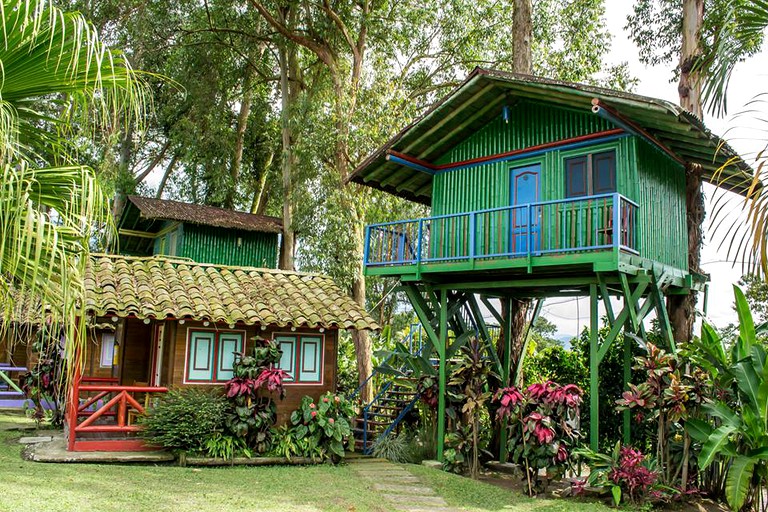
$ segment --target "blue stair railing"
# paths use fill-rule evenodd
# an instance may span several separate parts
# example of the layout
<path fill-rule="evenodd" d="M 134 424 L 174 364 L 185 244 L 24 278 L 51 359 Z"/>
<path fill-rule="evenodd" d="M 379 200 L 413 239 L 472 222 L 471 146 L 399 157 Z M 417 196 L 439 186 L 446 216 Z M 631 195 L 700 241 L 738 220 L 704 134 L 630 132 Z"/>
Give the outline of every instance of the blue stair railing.
<path fill-rule="evenodd" d="M 393 377 L 382 385 L 372 400 L 363 406 L 361 411 L 362 449 L 363 454 L 370 454 L 373 450 L 373 442 L 369 443 L 369 436 L 372 432 L 370 427 L 374 424 L 381 424 L 386 422 L 379 421 L 375 418 L 391 418 L 391 413 L 376 412 L 376 409 L 399 409 L 399 413 L 383 432 L 377 434 L 377 438 L 388 435 L 414 407 L 419 398 L 419 394 L 400 391 L 395 391 L 394 386 L 398 377 Z M 415 323 L 410 325 L 409 334 L 402 340 L 402 345 L 407 346 L 410 353 L 415 356 L 419 356 L 424 348 L 421 324 Z M 360 391 L 376 377 L 384 373 L 380 369 L 392 362 L 396 354 L 390 354 L 379 366 L 355 391 L 351 396 L 351 399 L 359 395 Z M 409 402 L 402 407 L 394 407 L 390 404 L 403 401 L 393 396 L 400 396 L 407 393 Z M 403 374 L 407 372 L 407 364 L 397 370 Z"/>

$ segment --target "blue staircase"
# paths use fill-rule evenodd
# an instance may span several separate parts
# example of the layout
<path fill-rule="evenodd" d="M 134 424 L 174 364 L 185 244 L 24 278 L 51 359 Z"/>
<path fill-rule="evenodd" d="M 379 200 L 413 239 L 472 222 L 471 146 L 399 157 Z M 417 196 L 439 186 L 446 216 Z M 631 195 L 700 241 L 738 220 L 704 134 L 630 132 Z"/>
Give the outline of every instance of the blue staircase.
<path fill-rule="evenodd" d="M 404 376 L 397 376 L 382 372 L 378 367 L 365 382 L 358 387 L 351 397 L 355 398 L 366 384 L 383 381 L 373 399 L 368 404 L 361 404 L 360 412 L 353 427 L 355 442 L 355 448 L 365 454 L 371 454 L 376 439 L 386 436 L 396 428 L 413 408 L 419 399 L 419 395 L 415 391 L 416 383 L 412 382 L 410 386 L 406 384 L 411 379 L 403 366 L 401 371 Z M 401 344 L 408 347 L 410 354 L 419 355 L 424 347 L 422 343 L 422 329 L 420 324 L 411 324 L 409 333 Z M 380 366 L 386 366 L 391 360 L 393 356 L 389 356 Z"/>

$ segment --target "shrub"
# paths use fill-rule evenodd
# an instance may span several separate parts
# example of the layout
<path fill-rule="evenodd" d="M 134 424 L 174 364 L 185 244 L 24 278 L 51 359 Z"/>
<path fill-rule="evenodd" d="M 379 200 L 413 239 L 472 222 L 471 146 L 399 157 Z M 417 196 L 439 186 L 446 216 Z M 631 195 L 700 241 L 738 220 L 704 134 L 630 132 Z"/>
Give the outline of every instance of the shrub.
<path fill-rule="evenodd" d="M 225 459 L 229 460 L 236 456 L 243 455 L 250 458 L 252 453 L 248 448 L 243 439 L 228 434 L 224 434 L 217 431 L 208 436 L 205 442 L 206 456 Z"/>
<path fill-rule="evenodd" d="M 225 419 L 226 430 L 257 453 L 264 453 L 269 450 L 272 442 L 272 427 L 276 420 L 276 406 L 273 399 L 264 394 L 277 391 L 282 398 L 284 392 L 282 383 L 286 372 L 270 367 L 281 359 L 281 351 L 275 341 L 255 337 L 252 356 L 243 356 L 236 360 L 233 369 L 234 376 L 224 386 L 229 405 Z"/>
<path fill-rule="evenodd" d="M 302 398 L 299 408 L 292 413 L 290 419 L 293 427 L 286 432 L 291 436 L 293 441 L 301 450 L 297 455 L 319 458 L 339 459 L 344 457 L 346 448 L 351 450 L 355 447 L 350 443 L 352 431 L 350 425 L 355 413 L 353 406 L 346 398 L 329 392 L 321 396 L 317 404 L 312 397 L 306 396 Z"/>
<path fill-rule="evenodd" d="M 610 489 L 615 505 L 619 505 L 622 501 L 637 505 L 643 504 L 651 495 L 651 491 L 657 482 L 659 476 L 655 461 L 638 450 L 627 446 L 622 447 L 618 442 L 609 456 L 585 448 L 574 451 L 586 461 L 590 469 L 590 473 L 586 482 L 579 483 L 576 487 L 577 491 L 586 483 L 594 487 L 604 487 Z"/>
<path fill-rule="evenodd" d="M 539 469 L 546 469 L 548 474 L 561 476 L 567 467 L 572 465 L 571 448 L 579 441 L 581 434 L 574 426 L 582 399 L 582 391 L 577 385 L 569 384 L 564 386 L 548 381 L 543 383 L 533 384 L 523 391 L 513 387 L 503 388 L 496 393 L 493 400 L 499 403 L 497 414 L 498 419 L 508 418 L 509 428 L 508 446 L 512 461 L 523 465 L 527 481 L 529 494 L 542 491 L 545 483 L 539 477 Z"/>
<path fill-rule="evenodd" d="M 139 420 L 144 428 L 140 435 L 151 444 L 174 450 L 194 452 L 206 452 L 206 441 L 213 433 L 224 431 L 224 414 L 227 408 L 226 398 L 217 390 L 204 390 L 196 388 L 186 388 L 178 390 L 171 391 L 159 399 L 158 403 L 148 411 L 148 414 Z"/>
<path fill-rule="evenodd" d="M 384 436 L 379 436 L 375 441 L 373 447 L 373 455 L 376 457 L 385 458 L 396 463 L 407 463 L 412 462 L 411 455 L 411 437 L 404 431 L 396 435 L 393 431 Z"/>

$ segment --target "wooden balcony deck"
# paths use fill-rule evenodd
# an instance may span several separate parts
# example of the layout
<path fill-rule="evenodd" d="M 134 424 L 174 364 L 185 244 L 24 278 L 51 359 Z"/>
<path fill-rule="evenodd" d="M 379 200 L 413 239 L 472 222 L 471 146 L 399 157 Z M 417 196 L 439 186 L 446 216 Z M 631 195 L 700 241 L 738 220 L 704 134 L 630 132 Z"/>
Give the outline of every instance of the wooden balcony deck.
<path fill-rule="evenodd" d="M 565 273 L 577 266 L 584 266 L 619 269 L 620 255 L 638 256 L 637 218 L 638 204 L 619 194 L 615 193 L 553 201 L 549 201 L 371 225 L 366 227 L 365 268 L 368 275 L 420 276 L 425 273 L 452 273 L 457 272 L 523 270 L 530 272 L 536 267 L 548 267 L 556 272 L 559 266 Z"/>

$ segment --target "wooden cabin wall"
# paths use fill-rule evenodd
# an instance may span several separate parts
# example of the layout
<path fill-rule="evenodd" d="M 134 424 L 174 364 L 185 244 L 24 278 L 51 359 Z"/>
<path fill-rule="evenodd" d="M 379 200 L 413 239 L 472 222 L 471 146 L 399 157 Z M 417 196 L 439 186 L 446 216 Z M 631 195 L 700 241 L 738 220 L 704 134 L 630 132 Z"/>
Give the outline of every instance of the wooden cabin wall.
<path fill-rule="evenodd" d="M 120 349 L 121 355 L 119 360 L 120 368 L 120 377 L 122 385 L 132 385 L 136 382 L 149 382 L 150 364 L 150 353 L 152 345 L 153 324 L 144 324 L 142 320 L 127 318 L 125 324 L 122 345 Z"/>
<path fill-rule="evenodd" d="M 685 197 L 685 172 L 682 166 L 642 139 L 634 137 L 633 148 L 637 166 L 626 195 L 640 205 L 638 220 L 638 246 L 641 256 L 684 270 L 688 270 L 688 246 Z"/>
<path fill-rule="evenodd" d="M 113 366 L 101 366 L 102 335 L 106 333 L 115 334 L 113 330 L 91 329 L 88 334 L 85 355 L 85 366 L 83 370 L 83 375 L 91 377 L 108 378 L 114 377 Z"/>
<path fill-rule="evenodd" d="M 501 115 L 490 121 L 485 127 L 454 147 L 435 163 L 442 164 L 482 157 L 615 128 L 610 122 L 592 113 L 558 108 L 531 102 L 520 102 L 510 108 L 509 122 L 505 122 Z M 438 215 L 473 211 L 510 205 L 510 169 L 538 162 L 542 162 L 541 200 L 560 199 L 564 197 L 565 177 L 559 151 L 552 151 L 538 157 L 510 162 L 499 162 L 468 168 L 438 173 L 434 176 L 432 198 L 432 215 Z M 581 152 L 590 151 L 582 147 Z M 617 162 L 621 161 L 617 154 Z"/>
<path fill-rule="evenodd" d="M 197 262 L 228 265 L 260 267 L 261 268 L 276 268 L 278 253 L 278 235 L 274 233 L 265 233 L 185 224 L 180 237 L 176 255 L 189 258 Z"/>
<path fill-rule="evenodd" d="M 23 366 L 30 368 L 36 363 L 37 359 L 33 349 L 33 343 L 35 339 L 35 333 L 24 329 L 18 331 L 14 329 L 9 329 L 0 339 L 0 362 L 10 364 L 14 366 Z"/>
<path fill-rule="evenodd" d="M 276 334 L 312 334 L 323 335 L 325 339 L 323 359 L 323 375 L 322 384 L 296 384 L 286 383 L 285 388 L 285 398 L 277 401 L 278 424 L 289 422 L 290 413 L 297 408 L 303 396 L 309 395 L 316 399 L 322 394 L 336 389 L 337 348 L 338 338 L 338 331 L 334 329 L 329 329 L 322 333 L 312 329 L 298 329 L 292 333 L 290 329 L 269 327 L 266 331 L 254 326 L 237 326 L 234 330 L 225 325 L 216 326 L 221 331 L 245 331 L 246 354 L 253 347 L 250 338 L 258 335 L 271 340 Z M 216 383 L 210 383 L 184 384 L 187 341 L 189 329 L 213 329 L 213 325 L 205 326 L 200 322 L 194 322 L 186 321 L 182 326 L 176 322 L 166 321 L 166 331 L 170 333 L 175 330 L 174 335 L 168 337 L 166 345 L 169 355 L 164 366 L 164 383 L 170 387 L 201 386 L 210 387 L 224 385 Z M 176 324 L 172 329 L 169 324 Z"/>

